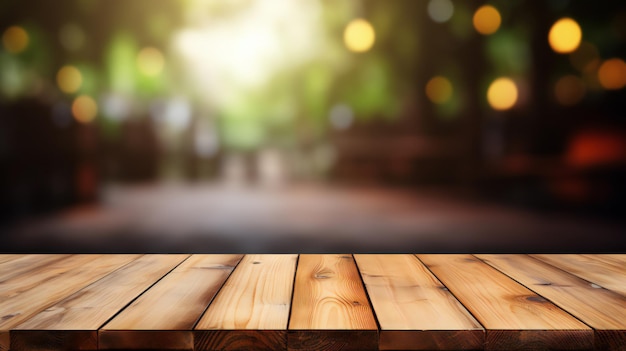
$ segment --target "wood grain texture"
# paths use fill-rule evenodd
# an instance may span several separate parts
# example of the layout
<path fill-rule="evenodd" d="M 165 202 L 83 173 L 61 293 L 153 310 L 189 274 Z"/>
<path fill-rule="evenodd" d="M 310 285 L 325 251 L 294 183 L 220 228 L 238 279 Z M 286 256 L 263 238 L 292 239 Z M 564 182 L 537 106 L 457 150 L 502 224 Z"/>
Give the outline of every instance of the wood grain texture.
<path fill-rule="evenodd" d="M 216 345 L 213 341 L 220 339 L 219 350 L 228 350 L 239 349 L 243 346 L 241 339 L 265 345 L 266 349 L 286 349 L 286 332 L 289 315 L 297 255 L 246 255 L 228 279 L 195 328 L 196 340 L 209 340 L 213 342 L 207 344 L 200 342 L 196 343 L 196 350 L 213 350 Z M 221 333 L 205 332 L 200 330 L 221 330 Z M 224 330 L 228 330 L 232 335 L 226 337 Z M 230 347 L 227 341 L 235 341 Z M 208 334 L 199 338 L 198 334 Z M 282 336 L 276 332 L 282 330 Z M 263 336 L 267 331 L 268 337 Z"/>
<path fill-rule="evenodd" d="M 601 349 L 610 350 L 623 350 L 626 339 L 626 297 L 605 289 L 537 259 L 524 255 L 476 255 L 482 260 L 554 303 L 596 330 L 603 333 Z M 597 349 L 600 342 L 595 342 Z"/>
<path fill-rule="evenodd" d="M 11 351 L 28 351 L 73 350 L 98 350 L 98 342 L 97 331 L 68 330 L 56 331 L 39 331 L 35 333 L 28 331 L 15 330 L 17 331 L 11 331 Z"/>
<path fill-rule="evenodd" d="M 260 351 L 266 351 L 287 350 L 287 345 L 286 332 L 283 330 L 265 330 L 261 331 L 249 330 L 207 330 L 205 331 L 198 331 L 194 332 L 194 340 L 195 350 L 236 350 L 247 351 L 251 350 Z"/>
<path fill-rule="evenodd" d="M 107 330 L 98 332 L 99 350 L 172 350 L 189 351 L 194 350 L 194 346 L 193 335 L 191 331 L 171 330 L 133 330 L 133 332 L 117 330 Z"/>
<path fill-rule="evenodd" d="M 99 334 L 101 349 L 138 348 L 135 337 L 139 338 L 145 335 L 151 335 L 151 343 L 159 344 L 154 338 L 164 337 L 163 343 L 169 345 L 167 349 L 186 348 L 190 339 L 192 349 L 193 343 L 192 329 L 200 317 L 239 261 L 243 255 L 193 255 L 166 276 L 131 304 L 102 328 Z M 148 331 L 160 331 L 160 333 L 144 333 Z M 182 343 L 176 345 L 177 340 Z"/>
<path fill-rule="evenodd" d="M 299 350 L 303 349 L 314 350 L 322 350 L 334 347 L 343 350 L 354 349 L 358 350 L 377 349 L 377 325 L 371 308 L 354 261 L 351 255 L 338 255 L 334 254 L 320 255 L 300 255 L 296 276 L 288 337 L 288 349 Z"/>
<path fill-rule="evenodd" d="M 37 272 L 39 271 L 43 273 L 42 267 L 46 267 L 58 261 L 60 261 L 70 256 L 68 255 L 58 255 L 60 254 L 50 255 L 33 254 L 31 255 L 23 255 L 22 257 L 4 262 L 5 263 L 0 264 L 0 280 L 6 282 L 15 277 L 19 277 L 23 279 L 21 276 L 29 274 L 28 272 L 33 271 Z"/>
<path fill-rule="evenodd" d="M 39 312 L 53 305 L 64 298 L 98 280 L 104 276 L 139 257 L 139 255 L 73 255 L 64 259 L 40 268 L 36 271 L 32 271 L 20 277 L 24 280 L 24 284 L 12 278 L 12 285 L 3 292 L 11 291 L 12 293 L 0 300 L 0 311 L 2 311 L 0 318 L 0 334 L 6 333 Z M 7 350 L 9 345 L 0 343 L 0 350 Z M 41 279 L 38 284 L 32 283 L 33 276 Z M 0 340 L 6 340 L 6 337 L 0 336 Z M 23 285 L 25 290 L 18 287 Z M 47 273 L 40 274 L 40 270 Z"/>
<path fill-rule="evenodd" d="M 362 330 L 310 330 L 288 331 L 288 350 L 317 351 L 315 350 L 336 351 L 344 350 L 355 351 L 364 351 L 377 350 L 378 337 L 376 331 Z"/>
<path fill-rule="evenodd" d="M 354 255 L 355 259 L 361 274 L 381 328 L 379 348 L 383 350 L 468 350 L 482 349 L 484 342 L 484 330 L 474 318 L 414 255 Z"/>
<path fill-rule="evenodd" d="M 0 254 L 0 264 L 24 257 L 25 257 L 25 255 L 19 254 Z M 1 271 L 1 266 L 0 269 Z"/>
<path fill-rule="evenodd" d="M 119 311 L 145 290 L 187 257 L 189 255 L 146 255 L 124 266 L 101 279 L 62 300 L 34 316 L 13 329 L 21 332 L 12 334 L 12 342 L 14 350 L 42 350 L 56 347 L 61 344 L 74 349 L 86 349 L 85 341 L 92 341 L 97 345 L 97 330 Z M 81 338 L 80 333 L 86 334 Z"/>
<path fill-rule="evenodd" d="M 588 350 L 593 348 L 593 331 L 587 326 L 574 318 L 544 298 L 536 294 L 480 260 L 470 255 L 416 255 L 473 315 L 486 329 L 486 337 L 485 350 L 516 350 L 539 349 L 579 350 Z"/>
<path fill-rule="evenodd" d="M 533 257 L 541 260 L 591 282 L 626 296 L 626 255 L 587 255 L 565 254 L 559 254 L 557 255 L 530 255 Z"/>

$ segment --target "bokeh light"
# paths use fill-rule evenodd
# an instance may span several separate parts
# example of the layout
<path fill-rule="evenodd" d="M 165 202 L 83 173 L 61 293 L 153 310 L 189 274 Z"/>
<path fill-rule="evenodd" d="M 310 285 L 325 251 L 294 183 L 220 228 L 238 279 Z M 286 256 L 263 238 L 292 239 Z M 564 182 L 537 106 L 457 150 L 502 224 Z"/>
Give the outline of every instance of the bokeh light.
<path fill-rule="evenodd" d="M 453 3 L 449 0 L 430 0 L 428 4 L 427 10 L 430 18 L 434 21 L 438 23 L 443 23 L 448 21 L 452 16 L 454 12 L 454 7 Z"/>
<path fill-rule="evenodd" d="M 96 116 L 98 111 L 98 107 L 96 101 L 91 97 L 87 95 L 81 95 L 74 100 L 72 104 L 72 113 L 74 117 L 78 122 L 83 123 L 88 123 L 94 120 Z"/>
<path fill-rule="evenodd" d="M 610 90 L 615 90 L 624 88 L 626 85 L 626 63 L 621 59 L 617 58 L 613 58 L 607 60 L 603 62 L 598 71 L 598 77 L 599 81 L 603 88 Z"/>
<path fill-rule="evenodd" d="M 578 23 L 574 20 L 570 18 L 562 18 L 555 22 L 549 31 L 548 40 L 551 47 L 556 53 L 570 53 L 576 50 L 580 45 L 582 38 L 582 31 Z"/>
<path fill-rule="evenodd" d="M 479 8 L 474 14 L 473 19 L 473 25 L 477 32 L 484 35 L 490 35 L 496 32 L 499 28 L 501 24 L 501 16 L 499 12 L 495 7 L 488 5 L 484 5 Z"/>
<path fill-rule="evenodd" d="M 163 70 L 165 64 L 165 60 L 163 55 L 160 50 L 152 47 L 147 47 L 142 49 L 139 53 L 137 57 L 137 62 L 140 72 L 147 76 L 151 76 L 151 77 L 159 75 Z"/>
<path fill-rule="evenodd" d="M 451 82 L 447 78 L 440 76 L 436 76 L 429 80 L 426 86 L 425 92 L 430 101 L 437 104 L 442 104 L 450 100 L 452 96 L 453 92 L 453 87 Z"/>
<path fill-rule="evenodd" d="M 4 32 L 3 37 L 3 43 L 5 48 L 8 52 L 16 54 L 21 52 L 25 50 L 29 43 L 29 36 L 25 29 L 19 26 L 11 26 Z"/>
<path fill-rule="evenodd" d="M 83 80 L 82 75 L 79 69 L 75 67 L 70 65 L 66 65 L 59 70 L 57 74 L 57 83 L 61 91 L 65 93 L 70 94 L 77 92 L 80 88 Z"/>
<path fill-rule="evenodd" d="M 572 75 L 567 75 L 562 77 L 556 82 L 554 91 L 556 100 L 560 104 L 564 106 L 571 106 L 576 104 L 580 102 L 584 96 L 586 92 L 586 88 L 584 83 L 579 77 Z"/>
<path fill-rule="evenodd" d="M 512 79 L 505 77 L 500 77 L 492 82 L 489 87 L 487 93 L 487 99 L 491 107 L 496 110 L 507 110 L 513 107 L 517 101 L 518 97 L 518 87 Z"/>
<path fill-rule="evenodd" d="M 375 32 L 373 26 L 367 21 L 363 19 L 355 19 L 348 24 L 344 32 L 344 42 L 348 49 L 354 52 L 365 52 L 372 48 L 375 41 Z"/>

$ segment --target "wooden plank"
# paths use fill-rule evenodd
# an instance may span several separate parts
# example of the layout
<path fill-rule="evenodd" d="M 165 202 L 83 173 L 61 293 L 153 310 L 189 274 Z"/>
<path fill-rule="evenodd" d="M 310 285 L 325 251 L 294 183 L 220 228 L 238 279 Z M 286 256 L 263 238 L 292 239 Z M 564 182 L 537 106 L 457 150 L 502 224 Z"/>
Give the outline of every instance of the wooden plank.
<path fill-rule="evenodd" d="M 28 272 L 29 273 L 19 277 L 23 282 L 16 278 L 11 280 L 11 286 L 6 289 L 0 303 L 0 350 L 7 350 L 9 347 L 7 335 L 10 330 L 39 312 L 53 305 L 59 301 L 99 279 L 116 269 L 136 259 L 140 255 L 73 255 L 64 259 Z M 37 285 L 31 281 L 38 276 L 40 280 Z M 7 291 L 11 291 L 11 295 L 6 295 Z"/>
<path fill-rule="evenodd" d="M 194 349 L 192 330 L 198 320 L 239 261 L 243 255 L 193 255 L 166 276 L 137 299 L 102 328 L 99 332 L 99 349 L 151 349 L 174 350 L 190 350 Z"/>
<path fill-rule="evenodd" d="M 556 255 L 530 255 L 532 256 L 584 279 L 588 281 L 626 296 L 626 255 L 586 255 L 564 254 Z"/>
<path fill-rule="evenodd" d="M 595 348 L 603 350 L 623 350 L 626 343 L 626 297 L 605 289 L 537 259 L 523 255 L 476 255 L 481 259 L 499 270 L 557 305 L 595 329 Z"/>
<path fill-rule="evenodd" d="M 41 267 L 45 267 L 53 263 L 68 257 L 70 255 L 53 254 L 55 255 L 32 254 L 24 255 L 14 260 L 7 261 L 1 264 L 0 265 L 0 280 L 5 282 L 15 277 L 19 277 L 28 274 L 29 271 L 41 271 L 42 275 L 46 271 L 40 270 Z"/>
<path fill-rule="evenodd" d="M 536 294 L 480 260 L 470 255 L 418 255 L 418 257 L 473 315 L 486 328 L 486 337 L 485 350 L 517 350 L 540 349 L 576 350 L 588 350 L 593 348 L 593 330 L 544 298 Z"/>
<path fill-rule="evenodd" d="M 266 350 L 278 350 L 287 348 L 286 333 L 292 294 L 297 255 L 247 255 L 241 262 L 226 282 L 194 330 L 195 350 L 239 350 L 243 349 Z"/>
<path fill-rule="evenodd" d="M 325 350 L 329 349 L 344 350 L 377 350 L 377 325 L 354 261 L 351 255 L 337 255 L 333 254 L 319 255 L 307 255 L 300 255 L 297 269 L 288 336 L 288 349 L 293 350 Z"/>
<path fill-rule="evenodd" d="M 24 255 L 22 254 L 0 254 L 0 264 L 7 262 L 14 261 L 12 260 L 18 259 L 24 257 Z M 1 267 L 0 269 L 1 271 Z"/>
<path fill-rule="evenodd" d="M 380 325 L 379 350 L 471 350 L 482 349 L 484 344 L 484 330 L 476 320 L 415 256 L 408 255 L 354 255 L 356 261 Z"/>
<path fill-rule="evenodd" d="M 11 333 L 11 340 L 12 350 L 45 350 L 65 348 L 80 350 L 97 348 L 97 330 L 120 310 L 190 255 L 145 255 L 75 293 L 46 309 L 13 329 Z"/>

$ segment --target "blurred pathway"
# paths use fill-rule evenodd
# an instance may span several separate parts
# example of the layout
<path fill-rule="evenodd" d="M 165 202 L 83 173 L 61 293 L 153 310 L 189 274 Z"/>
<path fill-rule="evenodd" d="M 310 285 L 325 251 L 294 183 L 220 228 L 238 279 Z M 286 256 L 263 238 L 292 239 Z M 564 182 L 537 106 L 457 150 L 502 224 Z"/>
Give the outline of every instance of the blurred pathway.
<path fill-rule="evenodd" d="M 257 253 L 286 252 L 536 252 L 626 252 L 626 225 L 587 219 L 562 217 L 487 204 L 475 203 L 432 192 L 401 191 L 376 188 L 346 188 L 307 185 L 275 189 L 218 186 L 214 184 L 194 185 L 162 184 L 164 185 L 110 187 L 104 191 L 101 205 L 74 208 L 57 214 L 24 222 L 2 230 L 0 252 L 184 252 L 199 253 L 234 252 Z"/>

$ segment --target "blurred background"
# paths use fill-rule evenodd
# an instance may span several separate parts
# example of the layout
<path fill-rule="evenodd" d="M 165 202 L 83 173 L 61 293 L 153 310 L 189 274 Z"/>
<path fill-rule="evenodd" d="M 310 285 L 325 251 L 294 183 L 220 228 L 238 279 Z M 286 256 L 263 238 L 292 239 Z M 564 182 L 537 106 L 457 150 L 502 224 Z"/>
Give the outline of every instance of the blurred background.
<path fill-rule="evenodd" d="M 0 252 L 584 252 L 626 252 L 626 3 L 618 1 L 427 0 L 362 1 L 298 0 L 132 0 L 3 0 L 0 9 Z"/>

